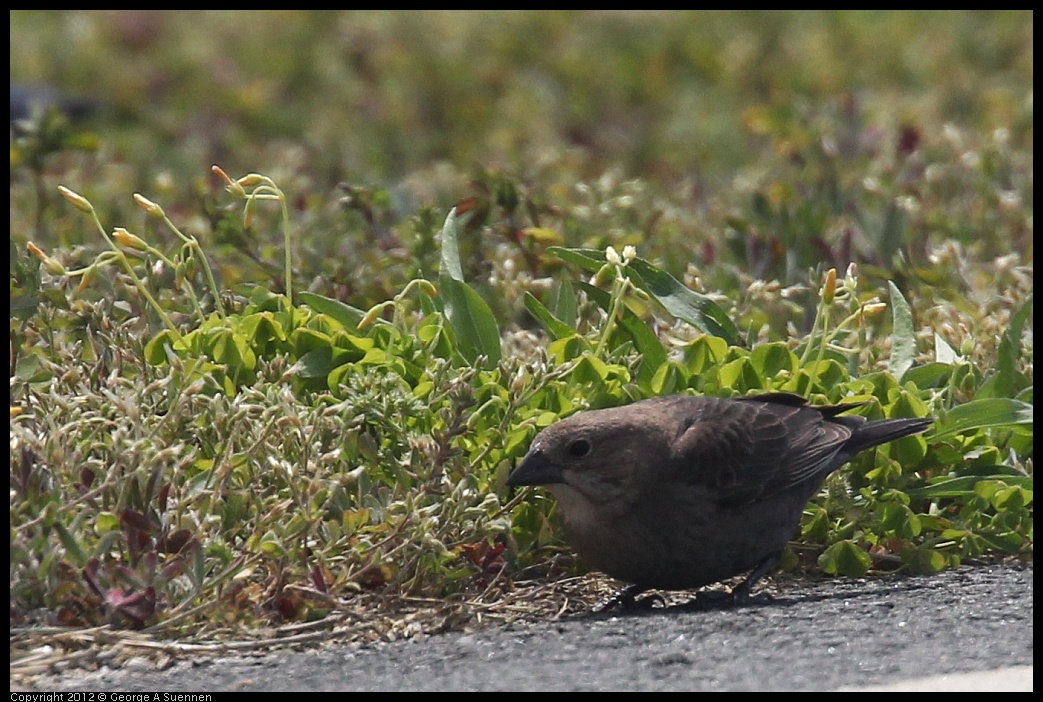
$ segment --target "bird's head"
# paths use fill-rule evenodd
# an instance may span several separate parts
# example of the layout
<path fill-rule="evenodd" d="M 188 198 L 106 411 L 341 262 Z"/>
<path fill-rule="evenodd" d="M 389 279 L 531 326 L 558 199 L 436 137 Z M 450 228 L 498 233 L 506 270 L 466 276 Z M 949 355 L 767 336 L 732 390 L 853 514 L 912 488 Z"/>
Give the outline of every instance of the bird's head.
<path fill-rule="evenodd" d="M 538 434 L 524 459 L 508 478 L 507 485 L 545 485 L 562 503 L 580 499 L 594 506 L 609 506 L 624 509 L 650 485 L 655 485 L 654 472 L 669 461 L 669 441 L 650 416 L 630 408 L 624 407 L 580 413 L 558 422 Z"/>

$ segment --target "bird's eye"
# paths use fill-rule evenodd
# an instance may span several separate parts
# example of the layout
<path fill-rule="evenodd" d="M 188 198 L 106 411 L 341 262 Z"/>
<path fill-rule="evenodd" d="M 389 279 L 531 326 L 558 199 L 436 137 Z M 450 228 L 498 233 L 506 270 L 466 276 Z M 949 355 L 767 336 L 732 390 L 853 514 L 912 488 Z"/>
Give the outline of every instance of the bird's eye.
<path fill-rule="evenodd" d="M 571 442 L 568 447 L 569 453 L 574 457 L 581 458 L 585 456 L 591 451 L 591 443 L 585 439 L 578 439 Z"/>

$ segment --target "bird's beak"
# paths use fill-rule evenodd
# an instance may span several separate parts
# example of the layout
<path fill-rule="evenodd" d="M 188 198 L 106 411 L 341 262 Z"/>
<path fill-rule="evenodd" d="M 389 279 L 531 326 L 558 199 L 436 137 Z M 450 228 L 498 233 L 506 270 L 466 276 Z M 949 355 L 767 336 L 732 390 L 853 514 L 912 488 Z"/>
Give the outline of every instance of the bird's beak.
<path fill-rule="evenodd" d="M 565 482 L 561 468 L 546 458 L 538 446 L 534 446 L 525 457 L 522 462 L 510 475 L 507 480 L 507 486 L 530 485 L 540 485 Z"/>

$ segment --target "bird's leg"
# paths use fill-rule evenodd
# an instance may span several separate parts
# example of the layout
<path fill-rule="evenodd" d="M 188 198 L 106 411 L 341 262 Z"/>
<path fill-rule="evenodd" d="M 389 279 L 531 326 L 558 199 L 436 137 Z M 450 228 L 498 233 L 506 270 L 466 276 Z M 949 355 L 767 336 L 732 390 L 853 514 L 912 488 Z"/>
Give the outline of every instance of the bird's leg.
<path fill-rule="evenodd" d="M 620 590 L 607 600 L 595 608 L 595 612 L 603 612 L 618 608 L 625 610 L 644 609 L 651 609 L 656 600 L 663 604 L 663 598 L 659 595 L 652 595 L 637 600 L 635 596 L 649 589 L 638 585 L 630 585 Z"/>
<path fill-rule="evenodd" d="M 732 590 L 731 597 L 733 604 L 741 606 L 748 603 L 753 586 L 778 563 L 782 554 L 778 553 L 765 558 L 741 583 Z"/>
<path fill-rule="evenodd" d="M 684 608 L 699 611 L 713 610 L 740 606 L 744 606 L 750 602 L 750 595 L 753 585 L 776 565 L 782 553 L 767 557 L 758 564 L 743 581 L 729 592 L 717 590 L 702 590 L 696 593 L 695 599 L 685 604 Z"/>

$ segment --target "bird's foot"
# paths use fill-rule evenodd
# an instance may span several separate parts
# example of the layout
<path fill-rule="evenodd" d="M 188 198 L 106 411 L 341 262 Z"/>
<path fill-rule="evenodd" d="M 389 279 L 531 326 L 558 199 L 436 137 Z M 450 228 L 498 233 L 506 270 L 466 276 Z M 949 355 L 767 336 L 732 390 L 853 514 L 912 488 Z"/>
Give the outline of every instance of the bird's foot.
<path fill-rule="evenodd" d="M 615 609 L 628 610 L 651 610 L 655 603 L 665 604 L 664 598 L 659 594 L 654 594 L 637 599 L 637 595 L 647 589 L 636 585 L 630 585 L 620 590 L 604 602 L 594 608 L 594 612 L 599 613 Z"/>
<path fill-rule="evenodd" d="M 771 596 L 766 592 L 759 593 L 755 596 L 750 595 L 749 588 L 745 588 L 741 585 L 729 591 L 715 590 L 704 590 L 698 591 L 693 599 L 680 606 L 685 610 L 706 611 L 742 607 L 753 604 L 758 604 L 771 601 Z"/>

